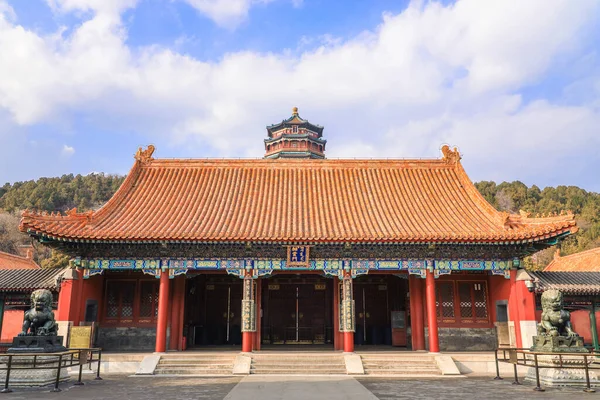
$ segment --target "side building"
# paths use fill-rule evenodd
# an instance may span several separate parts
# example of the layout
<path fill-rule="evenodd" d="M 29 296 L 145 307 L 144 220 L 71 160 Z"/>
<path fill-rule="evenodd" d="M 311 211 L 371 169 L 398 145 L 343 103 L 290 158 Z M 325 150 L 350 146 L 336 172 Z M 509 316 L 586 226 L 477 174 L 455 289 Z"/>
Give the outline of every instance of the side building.
<path fill-rule="evenodd" d="M 572 213 L 541 218 L 498 212 L 479 194 L 462 167 L 458 150 L 443 146 L 443 158 L 426 160 L 325 160 L 322 128 L 299 117 L 296 109 L 290 118 L 269 128 L 265 159 L 233 160 L 154 159 L 152 146 L 136 153 L 134 165 L 119 190 L 99 211 L 80 213 L 73 209 L 65 215 L 25 212 L 19 228 L 41 242 L 72 255 L 82 283 L 68 287 L 73 299 L 68 320 L 98 323 L 98 346 L 113 350 L 179 350 L 196 346 L 239 345 L 244 352 L 286 344 L 327 345 L 336 350 L 354 351 L 355 346 L 372 345 L 406 346 L 415 350 L 484 350 L 494 348 L 499 341 L 521 346 L 529 332 L 535 332 L 535 317 L 518 311 L 535 297 L 515 281 L 521 257 L 556 244 L 578 230 Z"/>
<path fill-rule="evenodd" d="M 47 289 L 53 291 L 56 300 L 59 291 L 61 278 L 65 271 L 57 269 L 42 269 L 33 259 L 33 246 L 21 246 L 18 250 L 24 254 L 22 256 L 0 252 L 0 352 L 10 346 L 14 336 L 21 332 L 25 310 L 30 309 L 30 294 L 37 289 Z"/>
<path fill-rule="evenodd" d="M 537 304 L 535 312 L 539 321 L 541 317 L 541 309 L 540 296 L 545 290 L 556 289 L 563 293 L 565 308 L 571 312 L 571 321 L 576 332 L 583 337 L 585 344 L 593 346 L 599 352 L 600 346 L 598 335 L 600 328 L 600 247 L 561 257 L 560 250 L 555 251 L 554 258 L 542 272 L 529 272 L 523 275 L 522 279 L 527 283 L 531 290 L 537 294 Z"/>

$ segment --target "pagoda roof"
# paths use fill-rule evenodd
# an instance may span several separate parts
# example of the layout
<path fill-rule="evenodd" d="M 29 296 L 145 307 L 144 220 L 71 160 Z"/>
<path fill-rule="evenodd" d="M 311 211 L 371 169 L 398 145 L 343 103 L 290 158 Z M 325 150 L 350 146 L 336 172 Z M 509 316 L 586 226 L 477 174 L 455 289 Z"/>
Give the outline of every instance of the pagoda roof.
<path fill-rule="evenodd" d="M 312 131 L 318 133 L 321 137 L 324 127 L 319 125 L 313 124 L 299 116 L 297 107 L 294 107 L 292 114 L 288 119 L 285 119 L 280 122 L 266 127 L 269 134 L 269 136 L 273 133 L 285 127 L 289 127 L 295 125 L 306 127 Z"/>
<path fill-rule="evenodd" d="M 0 270 L 13 270 L 36 269 L 40 269 L 40 266 L 33 261 L 33 259 L 12 254 L 4 252 L 0 252 Z"/>
<path fill-rule="evenodd" d="M 576 232 L 578 228 L 572 214 L 536 218 L 496 211 L 478 192 L 463 169 L 458 152 L 443 146 L 444 158 L 427 160 L 269 159 L 236 160 L 232 159 L 152 159 L 153 146 L 146 150 L 139 150 L 133 167 L 120 188 L 100 210 L 83 213 L 71 210 L 64 215 L 24 211 L 19 229 L 34 236 L 55 240 L 85 242 L 308 242 L 339 243 L 343 242 L 420 243 L 490 243 L 499 244 L 537 242 Z"/>
<path fill-rule="evenodd" d="M 552 261 L 543 271 L 581 272 L 600 272 L 600 247 L 576 253 L 566 256 L 560 256 L 560 250 L 557 250 Z"/>

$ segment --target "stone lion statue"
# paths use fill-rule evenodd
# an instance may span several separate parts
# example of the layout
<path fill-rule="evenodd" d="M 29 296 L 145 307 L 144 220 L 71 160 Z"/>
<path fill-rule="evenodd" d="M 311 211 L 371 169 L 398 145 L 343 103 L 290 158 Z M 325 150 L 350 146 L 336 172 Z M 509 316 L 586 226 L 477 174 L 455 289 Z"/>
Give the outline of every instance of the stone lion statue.
<path fill-rule="evenodd" d="M 538 325 L 538 336 L 562 336 L 572 338 L 580 336 L 572 329 L 569 312 L 563 309 L 563 298 L 562 293 L 558 290 L 552 289 L 550 290 L 544 291 L 541 297 L 542 311 L 541 321 Z"/>
<path fill-rule="evenodd" d="M 31 294 L 31 306 L 32 308 L 25 312 L 22 330 L 17 336 L 57 336 L 58 326 L 55 321 L 54 314 L 51 308 L 53 299 L 52 293 L 46 289 L 38 289 Z"/>

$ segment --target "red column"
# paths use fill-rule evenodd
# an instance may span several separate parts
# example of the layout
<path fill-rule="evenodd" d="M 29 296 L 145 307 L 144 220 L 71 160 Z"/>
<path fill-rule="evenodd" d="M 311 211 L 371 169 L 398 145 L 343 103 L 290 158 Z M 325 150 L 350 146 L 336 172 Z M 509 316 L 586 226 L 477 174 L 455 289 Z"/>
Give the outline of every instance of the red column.
<path fill-rule="evenodd" d="M 183 276 L 179 276 L 174 279 L 173 286 L 173 291 L 171 305 L 171 315 L 170 322 L 171 330 L 169 342 L 169 349 L 174 350 L 178 350 L 178 345 L 181 341 L 181 332 L 179 324 L 180 319 L 180 315 L 182 312 L 183 302 L 182 297 L 183 291 L 181 287 L 181 284 Z"/>
<path fill-rule="evenodd" d="M 242 332 L 242 352 L 252 352 L 252 332 Z"/>
<path fill-rule="evenodd" d="M 353 312 L 353 307 L 351 306 L 353 303 L 353 297 L 352 278 L 347 270 L 345 273 L 344 271 L 343 288 L 343 310 L 342 310 L 344 317 L 349 312 Z M 353 314 L 351 319 L 352 319 L 351 326 L 345 326 L 344 329 L 344 352 L 354 352 L 354 331 L 355 327 L 354 316 Z M 344 324 L 348 325 L 348 323 Z"/>
<path fill-rule="evenodd" d="M 354 352 L 354 332 L 350 332 L 346 331 L 348 332 L 344 332 L 344 352 Z"/>
<path fill-rule="evenodd" d="M 166 352 L 166 346 L 167 325 L 168 315 L 169 293 L 169 269 L 161 271 L 159 294 L 159 302 L 157 324 L 155 352 Z"/>
<path fill-rule="evenodd" d="M 429 352 L 439 353 L 438 329 L 437 320 L 436 304 L 435 281 L 433 272 L 427 270 L 426 275 L 426 288 L 427 310 L 428 323 L 429 343 Z"/>
<path fill-rule="evenodd" d="M 412 350 L 425 350 L 424 321 L 424 309 L 422 287 L 422 279 L 412 275 L 409 284 L 411 307 L 411 324 L 412 346 Z"/>

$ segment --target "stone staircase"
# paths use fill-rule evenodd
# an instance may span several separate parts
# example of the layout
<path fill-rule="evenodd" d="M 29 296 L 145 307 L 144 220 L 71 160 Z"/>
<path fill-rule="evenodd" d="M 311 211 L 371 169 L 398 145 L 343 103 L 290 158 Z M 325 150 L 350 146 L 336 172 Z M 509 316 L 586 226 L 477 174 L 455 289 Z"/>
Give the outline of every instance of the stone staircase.
<path fill-rule="evenodd" d="M 187 353 L 172 355 L 162 355 L 154 372 L 155 375 L 196 375 L 200 376 L 227 375 L 232 375 L 232 372 L 235 359 L 238 353 L 203 353 L 199 354 Z"/>
<path fill-rule="evenodd" d="M 271 374 L 294 375 L 346 375 L 346 368 L 343 355 L 339 353 L 299 353 L 282 352 L 273 354 L 263 353 L 256 353 L 252 355 L 252 361 L 250 369 L 250 374 Z"/>
<path fill-rule="evenodd" d="M 376 376 L 411 376 L 422 377 L 441 376 L 442 372 L 439 368 L 435 359 L 435 356 L 427 354 L 420 354 L 410 353 L 406 354 L 390 353 L 359 353 L 362 361 L 365 375 Z"/>

